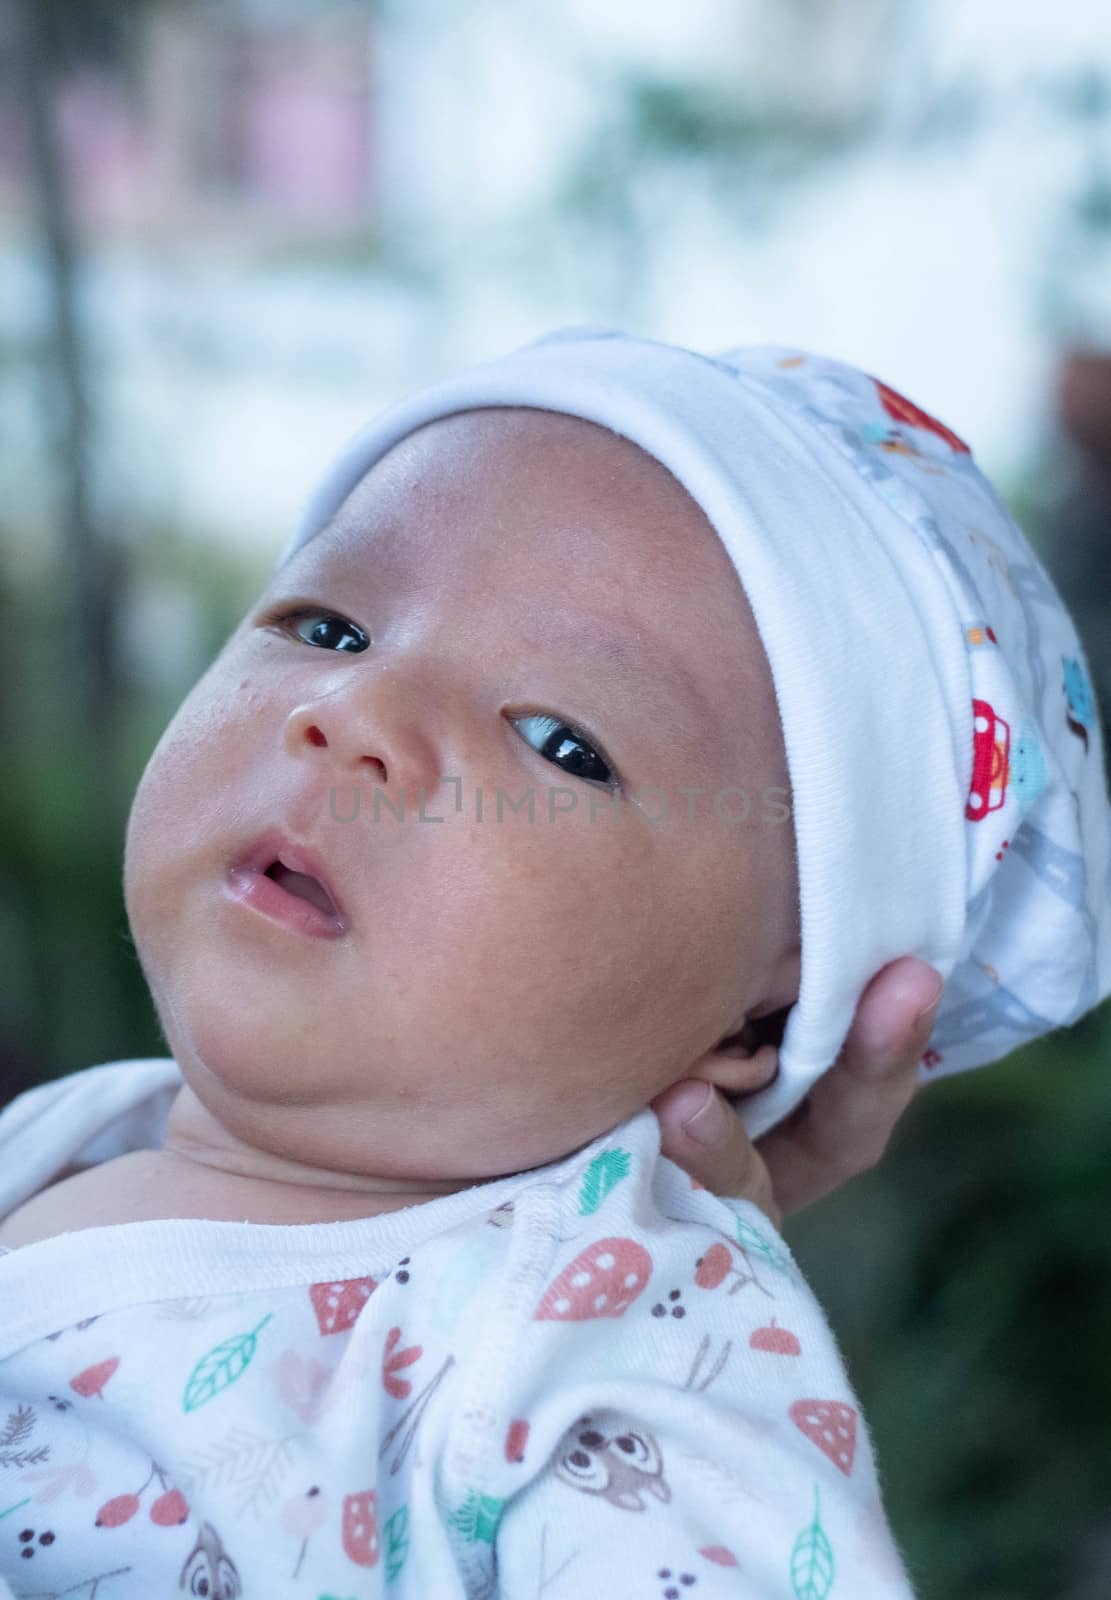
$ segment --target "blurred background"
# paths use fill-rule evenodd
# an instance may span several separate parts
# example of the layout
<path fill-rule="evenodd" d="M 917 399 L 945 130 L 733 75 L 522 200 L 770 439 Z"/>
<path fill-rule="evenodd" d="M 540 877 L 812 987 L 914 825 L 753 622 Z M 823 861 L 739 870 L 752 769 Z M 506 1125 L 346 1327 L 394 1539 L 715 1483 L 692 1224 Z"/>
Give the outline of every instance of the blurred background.
<path fill-rule="evenodd" d="M 1077 615 L 1111 744 L 1111 15 L 1104 0 L 1060 0 L 1045 8 L 989 0 L 685 0 L 683 7 L 586 0 L 527 7 L 504 0 L 0 0 L 0 732 L 6 757 L 0 801 L 0 1104 L 34 1082 L 107 1060 L 167 1053 L 128 933 L 120 881 L 127 804 L 161 731 L 265 580 L 312 483 L 345 435 L 409 390 L 566 322 L 600 322 L 706 349 L 766 341 L 807 346 L 872 370 L 970 440 Z M 938 1082 L 911 1107 L 881 1168 L 789 1223 L 786 1232 L 836 1330 L 872 1429 L 891 1521 L 923 1600 L 1107 1600 L 1111 1579 L 1111 1005 L 988 1070 Z"/>

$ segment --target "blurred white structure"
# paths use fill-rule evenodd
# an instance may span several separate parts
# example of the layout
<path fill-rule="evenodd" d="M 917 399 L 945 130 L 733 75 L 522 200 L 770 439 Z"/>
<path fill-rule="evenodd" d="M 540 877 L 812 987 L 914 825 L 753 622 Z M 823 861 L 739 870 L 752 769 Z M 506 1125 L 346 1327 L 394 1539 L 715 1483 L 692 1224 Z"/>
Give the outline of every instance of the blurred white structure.
<path fill-rule="evenodd" d="M 296 0 L 239 0 L 213 34 L 210 7 L 155 18 L 147 65 L 159 110 L 144 181 L 116 182 L 113 227 L 90 221 L 85 300 L 101 400 L 97 501 L 117 538 L 141 537 L 162 525 L 241 545 L 265 565 L 278 551 L 312 482 L 344 437 L 384 404 L 462 364 L 489 357 L 561 322 L 604 322 L 709 350 L 736 343 L 793 343 L 853 360 L 903 389 L 969 439 L 987 472 L 1005 482 L 1030 458 L 1044 425 L 1049 367 L 1062 319 L 1080 314 L 1111 345 L 1111 286 L 1079 261 L 1068 284 L 1053 259 L 1067 239 L 1061 221 L 1084 173 L 1075 127 L 1038 113 L 1019 91 L 1033 74 L 1111 58 L 1111 9 L 1088 0 L 1059 0 L 1050 13 L 983 0 L 900 7 L 887 0 L 821 8 L 770 0 L 691 0 L 680 10 L 616 0 L 569 0 L 554 9 L 412 0 L 380 9 Z M 871 105 L 882 131 L 868 149 L 766 194 L 759 226 L 684 167 L 635 174 L 627 198 L 637 229 L 632 249 L 551 209 L 567 171 L 603 168 L 622 77 L 633 69 L 691 85 L 716 104 L 726 96 L 762 115 L 849 120 Z M 42 553 L 50 508 L 27 364 L 0 367 L 0 494 L 28 530 L 27 561 Z M 908 148 L 902 135 L 939 91 L 976 73 L 1012 107 L 984 135 Z M 0 338 L 16 350 L 42 322 L 42 295 L 23 213 L 9 208 L 0 237 Z M 112 150 L 135 148 L 116 112 Z M 344 218 L 360 246 L 344 261 Z M 387 248 L 379 260 L 365 242 L 377 229 Z"/>

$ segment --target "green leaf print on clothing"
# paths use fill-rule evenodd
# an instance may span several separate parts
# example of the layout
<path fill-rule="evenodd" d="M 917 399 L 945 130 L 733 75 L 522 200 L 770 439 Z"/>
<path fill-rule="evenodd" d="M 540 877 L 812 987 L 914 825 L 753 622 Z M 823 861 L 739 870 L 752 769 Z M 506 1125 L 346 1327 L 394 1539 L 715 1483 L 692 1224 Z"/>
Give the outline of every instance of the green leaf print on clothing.
<path fill-rule="evenodd" d="M 273 1315 L 269 1313 L 253 1330 L 245 1334 L 235 1335 L 216 1346 L 199 1361 L 186 1385 L 182 1408 L 187 1412 L 194 1410 L 212 1399 L 240 1377 L 254 1356 L 257 1336 Z"/>
<path fill-rule="evenodd" d="M 591 1162 L 585 1173 L 579 1195 L 579 1214 L 586 1215 L 597 1211 L 607 1194 L 628 1174 L 631 1162 L 630 1154 L 617 1147 L 605 1150 Z"/>
<path fill-rule="evenodd" d="M 739 1243 L 745 1249 L 757 1254 L 776 1270 L 789 1274 L 792 1269 L 792 1263 L 788 1257 L 768 1242 L 761 1233 L 741 1218 L 737 1216 L 736 1223 Z"/>
<path fill-rule="evenodd" d="M 385 1524 L 384 1529 L 386 1544 L 386 1583 L 392 1582 L 401 1572 L 409 1551 L 408 1514 L 408 1505 L 403 1505 L 394 1512 Z"/>
<path fill-rule="evenodd" d="M 791 1555 L 791 1578 L 794 1595 L 800 1600 L 824 1600 L 829 1594 L 833 1584 L 835 1566 L 832 1548 L 820 1523 L 818 1486 L 814 1485 L 815 1503 L 813 1520 L 796 1538 Z"/>
<path fill-rule="evenodd" d="M 493 1544 L 497 1526 L 505 1500 L 477 1494 L 471 1490 L 463 1506 L 449 1517 L 449 1522 L 461 1532 L 467 1540 L 474 1542 L 483 1541 Z"/>

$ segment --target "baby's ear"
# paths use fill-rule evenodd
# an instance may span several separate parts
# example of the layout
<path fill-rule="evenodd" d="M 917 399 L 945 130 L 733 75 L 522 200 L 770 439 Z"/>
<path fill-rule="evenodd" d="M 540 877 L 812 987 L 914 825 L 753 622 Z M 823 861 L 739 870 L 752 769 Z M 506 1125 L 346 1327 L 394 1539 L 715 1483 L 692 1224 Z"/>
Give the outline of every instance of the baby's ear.
<path fill-rule="evenodd" d="M 754 1092 L 765 1087 L 774 1080 L 778 1073 L 779 1053 L 790 1005 L 758 1018 L 749 1016 L 739 1031 L 724 1038 L 698 1062 L 689 1075 L 712 1083 L 725 1093 L 733 1096 Z"/>
<path fill-rule="evenodd" d="M 775 1045 L 761 1045 L 750 1053 L 728 1048 L 728 1041 L 724 1041 L 723 1046 L 706 1054 L 687 1076 L 694 1077 L 713 1084 L 726 1095 L 737 1096 L 763 1089 L 776 1078 L 779 1068 L 779 1053 Z"/>

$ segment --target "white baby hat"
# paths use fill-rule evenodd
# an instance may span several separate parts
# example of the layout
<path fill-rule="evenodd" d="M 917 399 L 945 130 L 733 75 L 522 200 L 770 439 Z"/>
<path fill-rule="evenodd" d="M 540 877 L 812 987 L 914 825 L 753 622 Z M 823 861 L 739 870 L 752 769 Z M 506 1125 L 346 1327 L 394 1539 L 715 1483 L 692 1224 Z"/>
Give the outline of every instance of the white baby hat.
<path fill-rule="evenodd" d="M 610 329 L 565 328 L 428 388 L 382 413 L 348 442 L 315 489 L 278 565 L 326 526 L 368 469 L 409 432 L 441 416 L 482 406 L 526 406 L 578 416 L 627 437 L 663 464 L 698 503 L 726 546 L 746 593 L 770 664 L 783 726 L 797 845 L 802 943 L 800 993 L 787 1018 L 776 1081 L 737 1106 L 755 1138 L 790 1113 L 840 1052 L 863 990 L 881 967 L 903 955 L 919 956 L 946 979 L 944 1000 L 918 1074 L 922 1082 L 994 1061 L 1028 1040 L 1077 1020 L 1111 992 L 1111 818 L 1102 735 L 1084 651 L 1068 611 L 1028 542 L 956 435 L 887 386 L 849 365 L 801 351 L 770 347 L 736 348 L 714 357 Z"/>

